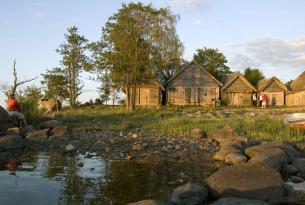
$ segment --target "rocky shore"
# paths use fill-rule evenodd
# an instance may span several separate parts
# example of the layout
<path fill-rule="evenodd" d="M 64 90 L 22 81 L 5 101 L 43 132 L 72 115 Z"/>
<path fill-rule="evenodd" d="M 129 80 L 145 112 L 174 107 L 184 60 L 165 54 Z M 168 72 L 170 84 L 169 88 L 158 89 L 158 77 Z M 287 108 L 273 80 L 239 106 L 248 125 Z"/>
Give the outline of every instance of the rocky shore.
<path fill-rule="evenodd" d="M 134 205 L 145 204 L 166 204 L 189 205 L 212 204 L 216 205 L 225 204 L 297 204 L 305 204 L 305 143 L 291 144 L 280 142 L 267 142 L 250 139 L 239 135 L 228 126 L 221 129 L 216 129 L 206 133 L 204 130 L 194 129 L 189 136 L 179 137 L 149 133 L 141 129 L 134 129 L 127 132 L 75 131 L 55 120 L 41 122 L 41 130 L 35 130 L 31 127 L 24 128 L 21 133 L 18 128 L 10 128 L 0 138 L 0 150 L 2 154 L 17 150 L 34 149 L 41 151 L 50 151 L 55 150 L 68 155 L 83 153 L 86 157 L 99 156 L 111 160 L 135 160 L 158 161 L 167 160 L 201 162 L 206 159 L 214 159 L 223 163 L 223 167 L 211 175 L 206 182 L 201 184 L 190 182 L 177 188 L 165 203 L 154 199 L 130 203 Z M 17 135 L 20 133 L 26 138 Z"/>

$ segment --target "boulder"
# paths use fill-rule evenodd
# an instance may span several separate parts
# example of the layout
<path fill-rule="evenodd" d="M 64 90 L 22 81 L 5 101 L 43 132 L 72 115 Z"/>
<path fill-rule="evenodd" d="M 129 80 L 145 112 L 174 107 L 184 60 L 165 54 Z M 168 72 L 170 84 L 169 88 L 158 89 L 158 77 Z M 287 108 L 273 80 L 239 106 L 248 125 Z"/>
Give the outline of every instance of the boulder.
<path fill-rule="evenodd" d="M 287 203 L 293 205 L 304 205 L 305 203 L 305 191 L 295 190 L 291 190 L 288 195 L 287 198 Z"/>
<path fill-rule="evenodd" d="M 292 163 L 292 165 L 300 170 L 305 170 L 305 158 L 299 158 L 295 159 Z"/>
<path fill-rule="evenodd" d="M 288 180 L 291 182 L 297 184 L 305 182 L 303 181 L 305 180 L 299 177 L 293 176 Z"/>
<path fill-rule="evenodd" d="M 65 137 L 70 136 L 70 131 L 68 126 L 57 126 L 55 127 L 51 130 L 50 135 L 53 137 Z"/>
<path fill-rule="evenodd" d="M 233 198 L 224 198 L 220 199 L 210 205 L 268 205 L 268 203 L 264 201 L 256 200 L 247 199 L 237 198 L 231 197 Z"/>
<path fill-rule="evenodd" d="M 305 142 L 301 143 L 297 143 L 296 146 L 299 150 L 304 151 L 305 151 Z"/>
<path fill-rule="evenodd" d="M 228 126 L 223 127 L 225 128 L 220 129 L 216 129 L 211 131 L 207 133 L 207 138 L 216 140 L 217 141 L 220 143 L 226 141 L 230 141 L 235 140 L 247 142 L 249 140 L 245 137 L 240 136 L 238 133 L 237 133 L 230 127 Z"/>
<path fill-rule="evenodd" d="M 259 200 L 266 201 L 273 203 L 277 203 L 281 202 L 284 198 L 284 186 L 282 178 L 280 174 L 275 170 L 261 163 L 245 163 L 247 164 L 234 165 L 226 167 L 220 169 L 208 178 L 208 185 L 210 188 L 211 192 L 214 197 L 236 197 Z"/>
<path fill-rule="evenodd" d="M 199 129 L 195 129 L 191 131 L 193 132 L 190 133 L 190 137 L 194 140 L 199 140 L 205 138 L 205 132 L 203 130 Z"/>
<path fill-rule="evenodd" d="M 305 169 L 301 171 L 298 173 L 298 176 L 305 180 Z"/>
<path fill-rule="evenodd" d="M 208 192 L 208 191 L 204 186 L 197 184 L 189 182 L 188 183 L 177 188 L 176 188 L 172 194 L 171 199 L 170 201 L 175 204 L 180 205 L 202 205 L 204 201 L 206 201 L 207 198 L 209 193 Z"/>
<path fill-rule="evenodd" d="M 0 133 L 2 132 L 6 132 L 7 129 L 11 127 L 15 127 L 17 123 L 12 119 L 9 116 L 7 112 L 4 108 L 0 106 Z"/>
<path fill-rule="evenodd" d="M 288 164 L 287 164 L 285 165 L 284 165 L 282 169 L 282 173 L 290 175 L 294 175 L 298 173 L 299 171 L 299 169 L 292 165 Z"/>
<path fill-rule="evenodd" d="M 158 200 L 144 200 L 142 201 L 137 202 L 126 204 L 129 205 L 164 205 L 166 204 Z"/>
<path fill-rule="evenodd" d="M 283 142 L 272 142 L 268 143 L 251 147 L 250 147 L 245 150 L 245 154 L 251 158 L 252 158 L 258 155 L 259 153 L 264 152 L 269 149 L 273 149 L 275 148 L 282 149 L 286 154 L 288 158 L 289 162 L 293 161 L 295 158 L 300 157 L 300 153 L 292 146 Z"/>
<path fill-rule="evenodd" d="M 50 130 L 48 129 L 42 129 L 44 130 L 40 130 L 28 133 L 26 137 L 26 139 L 34 141 L 47 140 L 50 134 Z"/>
<path fill-rule="evenodd" d="M 64 153 L 67 154 L 72 155 L 70 154 L 75 154 L 77 152 L 77 148 L 72 144 L 68 144 L 65 148 Z"/>
<path fill-rule="evenodd" d="M 249 162 L 260 162 L 265 164 L 279 171 L 282 170 L 282 167 L 289 162 L 286 154 L 282 149 L 276 148 L 271 148 L 273 149 L 268 149 L 262 152 L 261 152 L 254 157 L 249 160 Z"/>
<path fill-rule="evenodd" d="M 8 150 L 21 149 L 25 147 L 26 146 L 25 141 L 21 136 L 15 135 L 8 135 L 0 137 L 0 150 Z"/>
<path fill-rule="evenodd" d="M 230 164 L 238 164 L 247 162 L 247 160 L 248 160 L 246 156 L 245 156 L 241 153 L 228 153 L 230 154 L 226 155 L 225 159 L 225 163 Z"/>
<path fill-rule="evenodd" d="M 220 144 L 221 147 L 219 151 L 214 155 L 214 159 L 217 160 L 224 161 L 225 163 L 232 164 L 237 164 L 242 163 L 247 161 L 247 157 L 245 156 L 244 156 L 243 152 L 245 145 L 246 144 L 242 141 L 222 141 Z"/>
<path fill-rule="evenodd" d="M 20 134 L 23 136 L 26 136 L 31 133 L 35 132 L 34 128 L 31 126 L 25 126 L 27 127 L 23 127 L 21 130 L 21 133 L 20 133 L 20 129 L 18 127 L 8 128 L 7 131 L 8 134 L 18 135 Z"/>
<path fill-rule="evenodd" d="M 56 120 L 48 120 L 50 121 L 45 121 L 40 124 L 42 125 L 40 125 L 42 129 L 53 128 L 57 126 L 60 126 L 60 122 Z"/>

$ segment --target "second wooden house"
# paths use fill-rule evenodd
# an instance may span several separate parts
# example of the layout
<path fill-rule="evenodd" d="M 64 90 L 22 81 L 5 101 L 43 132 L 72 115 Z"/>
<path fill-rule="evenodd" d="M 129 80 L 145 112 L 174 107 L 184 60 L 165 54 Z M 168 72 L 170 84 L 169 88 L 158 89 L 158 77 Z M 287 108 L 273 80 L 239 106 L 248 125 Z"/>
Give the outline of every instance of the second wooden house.
<path fill-rule="evenodd" d="M 267 105 L 272 106 L 284 106 L 285 104 L 285 95 L 288 91 L 288 89 L 278 78 L 274 77 L 270 78 L 259 81 L 258 86 L 258 96 L 263 94 L 267 95 Z"/>
<path fill-rule="evenodd" d="M 193 61 L 188 64 L 179 72 L 166 83 L 166 89 L 167 103 L 177 105 L 201 105 L 205 106 L 214 105 L 216 100 L 220 98 L 220 88 L 222 84 L 206 70 L 204 68 L 194 61 Z"/>
<path fill-rule="evenodd" d="M 227 78 L 221 90 L 221 94 L 222 100 L 226 101 L 228 105 L 233 106 L 251 106 L 252 104 L 252 95 L 257 92 L 256 88 L 242 75 L 238 72 L 232 72 Z"/>
<path fill-rule="evenodd" d="M 290 86 L 291 90 L 286 96 L 286 105 L 289 106 L 305 106 L 305 72 L 303 72 L 297 79 L 293 80 Z"/>

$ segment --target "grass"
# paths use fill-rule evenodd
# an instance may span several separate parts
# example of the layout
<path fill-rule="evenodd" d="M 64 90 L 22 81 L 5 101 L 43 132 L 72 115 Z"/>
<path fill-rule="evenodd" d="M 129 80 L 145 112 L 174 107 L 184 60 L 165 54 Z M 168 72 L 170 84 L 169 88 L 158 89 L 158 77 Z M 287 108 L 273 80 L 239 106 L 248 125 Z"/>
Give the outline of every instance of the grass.
<path fill-rule="evenodd" d="M 149 132 L 160 134 L 166 134 L 178 137 L 183 136 L 188 136 L 193 129 L 200 128 L 207 132 L 213 129 L 229 126 L 241 135 L 262 140 L 271 141 L 305 142 L 305 135 L 304 131 L 295 131 L 289 129 L 283 122 L 283 117 L 285 113 L 293 112 L 293 110 L 282 108 L 279 111 L 276 109 L 263 110 L 251 108 L 206 108 L 194 106 L 182 107 L 169 106 L 156 109 L 140 109 L 135 112 L 126 112 L 123 107 L 106 107 L 100 106 L 95 108 L 87 107 L 74 110 L 65 110 L 60 113 L 63 117 L 64 123 L 69 125 L 78 130 L 93 131 L 93 130 L 108 131 L 127 131 L 136 128 L 141 128 Z M 198 113 L 199 110 L 202 114 Z"/>

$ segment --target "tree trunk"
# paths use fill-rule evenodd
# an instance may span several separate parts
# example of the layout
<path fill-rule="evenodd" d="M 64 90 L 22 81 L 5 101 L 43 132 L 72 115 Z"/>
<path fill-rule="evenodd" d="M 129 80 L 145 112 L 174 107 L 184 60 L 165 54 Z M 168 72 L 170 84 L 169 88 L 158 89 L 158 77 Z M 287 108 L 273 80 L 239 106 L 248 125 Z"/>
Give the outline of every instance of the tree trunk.
<path fill-rule="evenodd" d="M 126 97 L 125 101 L 127 110 L 129 111 L 130 109 L 130 88 L 128 87 L 126 87 Z"/>
<path fill-rule="evenodd" d="M 136 109 L 136 87 L 137 86 L 133 85 L 132 90 L 132 111 L 135 111 Z"/>

